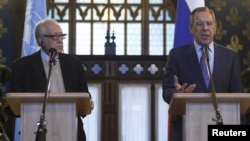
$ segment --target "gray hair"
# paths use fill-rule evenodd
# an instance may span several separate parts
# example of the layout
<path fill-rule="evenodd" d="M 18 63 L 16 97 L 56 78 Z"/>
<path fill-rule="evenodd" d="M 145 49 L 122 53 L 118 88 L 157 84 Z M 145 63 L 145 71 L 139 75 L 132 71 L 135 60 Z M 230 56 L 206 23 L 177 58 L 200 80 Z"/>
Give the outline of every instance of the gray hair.
<path fill-rule="evenodd" d="M 44 31 L 44 26 L 50 24 L 54 24 L 58 25 L 58 22 L 54 19 L 44 19 L 40 21 L 35 25 L 35 36 L 36 38 L 42 35 Z"/>
<path fill-rule="evenodd" d="M 212 15 L 213 19 L 213 21 L 216 25 L 216 20 L 215 15 L 213 11 L 214 10 L 212 10 L 207 7 L 199 7 L 195 9 L 194 9 L 191 14 L 190 17 L 190 25 L 193 25 L 195 21 L 194 18 L 195 14 L 198 12 L 208 12 Z"/>

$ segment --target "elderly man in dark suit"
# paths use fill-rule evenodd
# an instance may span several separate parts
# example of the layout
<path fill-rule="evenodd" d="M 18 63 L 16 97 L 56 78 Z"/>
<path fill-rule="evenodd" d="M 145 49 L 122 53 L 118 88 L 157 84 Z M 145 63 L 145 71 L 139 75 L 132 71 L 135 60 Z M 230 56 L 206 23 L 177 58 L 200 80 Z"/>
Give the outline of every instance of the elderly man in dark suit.
<path fill-rule="evenodd" d="M 56 21 L 52 19 L 45 19 L 39 22 L 38 22 L 35 28 L 35 34 L 37 42 L 41 49 L 33 54 L 18 59 L 13 62 L 12 69 L 12 74 L 10 86 L 10 92 L 46 92 L 46 85 L 50 62 L 50 56 L 49 56 L 51 48 L 54 48 L 56 51 L 55 60 L 56 62 L 52 68 L 51 78 L 49 91 L 58 93 L 62 92 L 88 92 L 88 88 L 85 76 L 85 72 L 82 63 L 80 59 L 74 55 L 64 54 L 63 51 L 63 40 L 67 34 L 63 34 L 62 29 Z M 83 129 L 83 125 L 80 115 L 78 118 L 78 141 L 86 141 L 85 133 Z M 93 104 L 91 100 L 91 106 L 93 109 Z"/>
<path fill-rule="evenodd" d="M 202 55 L 201 47 L 205 46 L 208 48 L 209 64 L 212 76 L 214 80 L 215 91 L 219 93 L 221 92 L 226 93 L 237 93 L 242 92 L 241 75 L 240 67 L 237 52 L 231 49 L 225 47 L 212 41 L 216 32 L 216 22 L 215 17 L 213 11 L 206 7 L 199 7 L 194 10 L 191 14 L 190 19 L 190 30 L 194 37 L 194 42 L 184 46 L 175 48 L 171 50 L 169 55 L 168 60 L 166 67 L 166 73 L 164 74 L 162 87 L 163 89 L 163 99 L 168 103 L 170 103 L 174 93 L 188 93 L 211 92 L 211 84 L 208 86 L 205 85 L 205 81 L 203 77 L 202 70 L 200 66 L 200 59 Z M 182 116 L 171 116 L 170 125 L 170 133 L 169 137 L 170 141 L 182 141 Z"/>

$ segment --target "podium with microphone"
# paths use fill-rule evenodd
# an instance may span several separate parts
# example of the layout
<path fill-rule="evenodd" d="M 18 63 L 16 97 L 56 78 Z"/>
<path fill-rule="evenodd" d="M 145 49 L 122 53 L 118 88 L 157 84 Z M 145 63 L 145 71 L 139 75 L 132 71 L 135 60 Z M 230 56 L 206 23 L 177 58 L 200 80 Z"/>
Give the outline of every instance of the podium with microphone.
<path fill-rule="evenodd" d="M 219 125 L 216 119 L 216 115 L 210 93 L 175 93 L 172 98 L 172 100 L 169 106 L 169 115 L 183 115 L 184 119 L 183 120 L 183 138 L 186 141 L 208 141 L 208 125 L 215 125 L 219 126 L 228 125 L 241 125 L 241 115 L 245 113 L 250 106 L 250 95 L 247 93 L 216 93 L 216 97 L 218 104 L 219 109 L 220 107 L 221 118 L 223 118 L 223 125 Z M 220 138 L 223 139 L 223 137 Z"/>
<path fill-rule="evenodd" d="M 14 114 L 21 117 L 21 141 L 33 141 L 31 140 L 39 141 L 54 141 L 58 140 L 77 141 L 78 126 L 77 125 L 78 119 L 78 115 L 87 115 L 91 113 L 90 100 L 90 94 L 86 92 L 56 93 L 50 93 L 50 80 L 51 72 L 53 65 L 55 57 L 57 53 L 56 49 L 52 48 L 49 51 L 49 70 L 46 84 L 46 88 L 45 93 L 34 93 L 30 92 L 24 93 L 6 93 L 6 100 Z"/>
<path fill-rule="evenodd" d="M 50 93 L 47 103 L 44 120 L 46 123 L 46 141 L 60 140 L 64 140 L 77 141 L 77 115 L 87 115 L 91 113 L 90 100 L 89 93 L 83 92 L 79 93 Z M 7 102 L 15 115 L 21 117 L 21 130 L 20 134 L 22 141 L 34 141 L 37 135 L 38 126 L 37 124 L 40 119 L 40 115 L 42 110 L 44 97 L 44 93 L 7 93 L 6 98 Z"/>
<path fill-rule="evenodd" d="M 183 137 L 184 141 L 208 141 L 208 136 L 212 134 L 210 134 L 208 128 L 209 125 L 215 125 L 219 126 L 228 125 L 241 125 L 241 115 L 246 112 L 250 105 L 250 95 L 246 93 L 216 93 L 215 90 L 214 81 L 212 76 L 210 67 L 209 62 L 209 49 L 208 45 L 202 45 L 202 53 L 205 57 L 204 63 L 207 70 L 203 72 L 205 76 L 204 77 L 205 82 L 208 79 L 210 87 L 210 93 L 175 93 L 173 96 L 169 106 L 169 111 L 170 115 L 183 115 Z M 219 138 L 223 140 L 223 137 Z"/>

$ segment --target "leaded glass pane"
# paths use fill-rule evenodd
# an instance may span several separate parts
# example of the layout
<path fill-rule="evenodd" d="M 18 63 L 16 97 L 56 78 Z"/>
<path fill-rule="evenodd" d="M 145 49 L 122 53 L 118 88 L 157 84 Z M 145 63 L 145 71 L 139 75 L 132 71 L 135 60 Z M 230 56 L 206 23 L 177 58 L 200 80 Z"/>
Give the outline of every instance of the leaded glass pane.
<path fill-rule="evenodd" d="M 62 32 L 67 34 L 67 35 L 63 41 L 64 45 L 64 53 L 68 53 L 69 51 L 69 36 L 68 38 L 69 34 L 69 27 L 68 29 L 69 25 L 68 23 L 59 23 L 62 29 Z"/>
<path fill-rule="evenodd" d="M 111 24 L 110 36 L 112 36 L 113 32 L 115 37 L 116 37 L 115 41 L 116 45 L 116 55 L 124 55 L 125 53 L 125 51 L 124 46 L 125 48 L 124 39 L 124 24 L 122 23 L 113 23 L 115 24 Z"/>
<path fill-rule="evenodd" d="M 163 3 L 164 0 L 149 0 L 150 5 L 152 3 L 156 4 L 160 4 Z"/>
<path fill-rule="evenodd" d="M 91 54 L 91 31 L 90 24 L 88 23 L 78 23 L 77 22 L 76 27 L 78 30 L 76 32 L 76 50 L 77 54 L 82 55 L 87 55 Z"/>
<path fill-rule="evenodd" d="M 108 3 L 108 0 L 93 0 L 93 3 Z"/>
<path fill-rule="evenodd" d="M 54 0 L 56 4 L 57 3 L 68 3 L 70 1 L 68 0 Z"/>
<path fill-rule="evenodd" d="M 168 55 L 170 50 L 173 48 L 174 37 L 175 25 L 176 24 L 172 24 L 168 23 L 170 24 L 166 24 L 167 28 L 167 34 L 166 39 L 167 43 L 167 47 L 166 52 L 167 50 L 166 54 Z"/>
<path fill-rule="evenodd" d="M 92 1 L 90 0 L 76 0 L 76 3 L 90 3 Z"/>
<path fill-rule="evenodd" d="M 111 3 L 124 3 L 126 1 L 124 0 L 110 0 Z"/>
<path fill-rule="evenodd" d="M 141 0 L 127 0 L 127 3 L 135 4 L 136 3 L 141 3 Z"/>
<path fill-rule="evenodd" d="M 163 43 L 163 25 L 161 24 L 150 24 L 150 26 L 149 30 L 150 28 L 149 41 L 150 46 L 149 51 L 150 55 L 163 55 L 163 46 L 164 48 Z"/>
<path fill-rule="evenodd" d="M 128 8 L 126 12 L 127 12 L 127 21 L 137 21 L 141 22 L 142 20 L 142 10 L 140 6 L 141 5 L 132 5 Z"/>
<path fill-rule="evenodd" d="M 98 55 L 104 55 L 105 49 L 104 51 L 105 47 L 104 47 L 106 40 L 105 38 L 107 30 L 107 25 L 104 23 L 94 23 L 93 26 L 93 54 Z"/>
<path fill-rule="evenodd" d="M 127 55 L 141 55 L 141 24 L 138 24 L 134 23 L 132 24 L 128 24 L 127 33 Z"/>

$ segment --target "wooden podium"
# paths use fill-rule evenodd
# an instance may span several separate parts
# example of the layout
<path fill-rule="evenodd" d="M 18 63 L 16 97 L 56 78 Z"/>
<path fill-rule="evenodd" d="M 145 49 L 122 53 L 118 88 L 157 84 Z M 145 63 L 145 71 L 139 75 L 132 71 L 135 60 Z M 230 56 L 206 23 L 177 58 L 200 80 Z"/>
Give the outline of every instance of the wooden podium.
<path fill-rule="evenodd" d="M 48 97 L 45 112 L 45 119 L 47 127 L 46 140 L 49 141 L 57 141 L 61 140 L 70 141 L 77 141 L 77 115 L 86 115 L 91 113 L 90 102 L 90 97 L 88 93 L 50 93 Z M 44 93 L 6 93 L 6 100 L 15 115 L 21 117 L 21 141 L 31 141 L 35 140 L 36 134 L 38 128 L 37 124 L 40 119 L 40 116 L 42 112 L 43 103 L 44 99 Z"/>
<path fill-rule="evenodd" d="M 208 141 L 208 133 L 207 131 L 208 125 L 216 125 L 216 121 L 211 120 L 216 117 L 214 108 L 212 102 L 211 94 L 205 93 L 175 93 L 169 106 L 169 111 L 170 115 L 183 115 L 183 141 Z M 250 94 L 244 93 L 216 93 L 216 97 L 224 125 L 240 125 L 240 115 L 244 113 L 250 106 Z"/>

